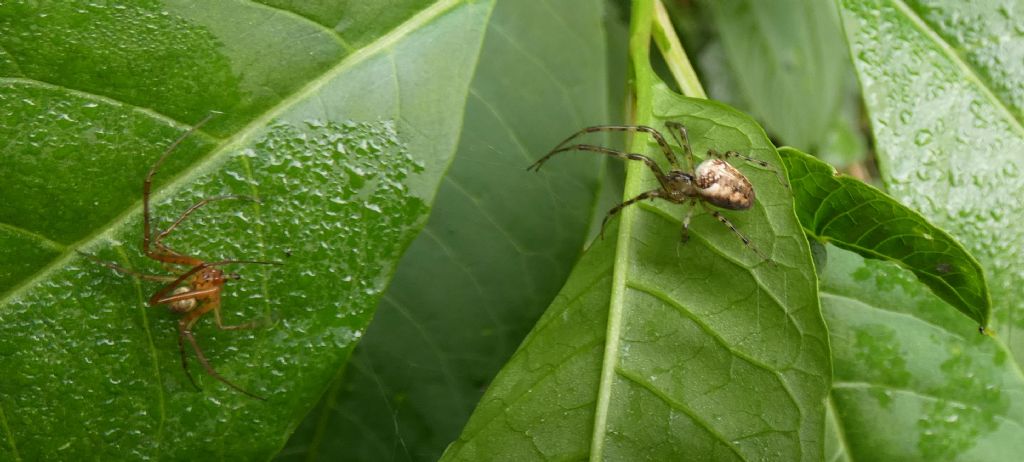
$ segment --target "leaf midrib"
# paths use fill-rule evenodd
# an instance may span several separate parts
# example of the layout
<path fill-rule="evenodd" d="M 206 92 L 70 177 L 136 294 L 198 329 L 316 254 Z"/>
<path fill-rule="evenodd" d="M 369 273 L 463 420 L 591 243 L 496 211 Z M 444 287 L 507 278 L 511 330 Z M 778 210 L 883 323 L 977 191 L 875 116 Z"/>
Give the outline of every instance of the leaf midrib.
<path fill-rule="evenodd" d="M 59 242 L 52 240 L 45 236 L 21 227 L 2 222 L 0 222 L 0 230 L 5 230 L 11 233 L 36 242 L 40 247 L 51 250 L 61 252 L 66 251 L 67 246 Z"/>
<path fill-rule="evenodd" d="M 945 39 L 911 8 L 903 0 L 890 0 L 891 4 L 897 8 L 917 28 L 945 54 L 964 74 L 965 79 L 976 83 L 978 88 L 993 105 L 999 109 L 1019 136 L 1024 137 L 1024 126 L 1013 114 L 998 96 L 993 92 L 989 86 Z"/>
<path fill-rule="evenodd" d="M 888 384 L 865 381 L 839 381 L 833 383 L 833 390 L 850 390 L 883 389 L 888 391 L 912 396 L 919 399 L 927 401 L 949 403 L 979 412 L 988 414 L 994 419 L 1015 425 L 1024 429 L 1024 422 L 1013 419 L 1011 415 L 990 412 L 979 405 L 947 397 L 927 393 L 923 391 L 909 388 L 902 388 Z"/>
<path fill-rule="evenodd" d="M 60 85 L 47 81 L 35 76 L 12 77 L 8 76 L 0 77 L 0 83 L 22 84 L 30 86 L 57 90 L 89 100 L 103 103 L 113 107 L 123 107 L 133 111 L 141 113 L 155 120 L 161 121 L 175 128 L 189 129 L 190 125 L 167 114 L 162 113 L 152 108 L 145 107 L 107 95 L 92 92 L 87 90 Z M 209 140 L 224 141 L 201 129 L 195 131 L 193 135 L 205 137 Z"/>
<path fill-rule="evenodd" d="M 831 390 L 825 402 L 825 407 L 833 412 L 827 414 L 831 415 L 831 420 L 835 426 L 841 452 L 845 454 L 847 462 L 854 462 L 854 460 L 846 434 L 846 430 L 841 420 L 832 395 L 831 396 Z"/>
<path fill-rule="evenodd" d="M 340 74 L 381 51 L 389 48 L 406 36 L 445 14 L 464 0 L 439 0 L 366 46 L 346 56 L 335 65 L 268 110 L 230 137 L 226 138 L 207 154 L 180 172 L 153 196 L 160 197 L 193 181 L 222 163 L 227 154 L 244 145 L 275 118 L 300 101 L 304 100 Z M 75 255 L 74 251 L 98 240 L 125 226 L 129 219 L 141 211 L 141 201 L 134 206 L 127 208 L 104 226 L 99 227 L 95 232 L 67 246 L 63 253 L 23 282 L 0 294 L 0 307 L 7 306 L 13 300 L 64 266 Z"/>
<path fill-rule="evenodd" d="M 7 420 L 5 412 L 1 402 L 0 404 L 0 428 L 3 429 L 14 457 L 14 460 L 18 461 L 22 460 L 17 449 L 14 437 Z"/>
<path fill-rule="evenodd" d="M 303 15 L 298 12 L 282 8 L 274 5 L 261 3 L 253 0 L 249 0 L 248 3 L 257 8 L 263 8 L 277 12 L 279 14 L 285 15 L 297 20 L 311 25 L 317 29 L 331 36 L 335 39 L 336 43 L 349 53 L 355 51 L 355 48 L 336 30 L 312 18 Z"/>

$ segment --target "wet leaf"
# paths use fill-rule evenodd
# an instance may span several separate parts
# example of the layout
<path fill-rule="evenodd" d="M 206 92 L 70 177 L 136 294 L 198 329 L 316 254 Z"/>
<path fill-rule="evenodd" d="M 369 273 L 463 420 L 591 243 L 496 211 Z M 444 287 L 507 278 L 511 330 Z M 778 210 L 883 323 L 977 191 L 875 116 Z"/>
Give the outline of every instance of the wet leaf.
<path fill-rule="evenodd" d="M 726 228 L 704 212 L 694 217 L 690 242 L 679 243 L 682 207 L 661 202 L 644 203 L 627 209 L 605 238 L 596 242 L 575 267 L 565 287 L 487 391 L 459 440 L 451 445 L 442 460 L 480 460 L 497 453 L 511 459 L 681 460 L 700 453 L 716 459 L 757 459 L 816 460 L 821 458 L 824 410 L 822 403 L 828 388 L 830 367 L 824 326 L 817 307 L 816 285 L 807 242 L 792 210 L 791 198 L 772 172 L 745 168 L 758 190 L 758 204 L 750 211 L 725 214 L 776 263 L 763 261 Z M 735 149 L 778 165 L 780 160 L 761 129 L 749 118 L 717 103 L 680 97 L 660 85 L 655 89 L 654 114 L 657 121 L 674 120 L 686 123 L 695 151 Z M 627 193 L 633 195 L 656 184 L 649 172 L 630 166 Z M 663 159 L 655 144 L 647 143 L 645 153 Z M 565 156 L 550 163 L 579 161 Z"/>
<path fill-rule="evenodd" d="M 469 97 L 458 153 L 440 188 L 429 223 L 405 254 L 367 333 L 338 380 L 294 435 L 278 460 L 435 460 L 452 440 L 456 439 L 486 386 L 515 349 L 564 282 L 582 248 L 596 193 L 599 157 L 581 157 L 536 174 L 524 169 L 569 133 L 581 127 L 611 121 L 607 114 L 601 1 L 587 0 L 553 2 L 538 10 L 538 3 L 514 1 L 499 1 L 491 14 Z"/>
<path fill-rule="evenodd" d="M 835 412 L 829 429 L 833 436 L 833 460 L 1016 460 L 1024 440 L 1024 378 L 1006 346 L 996 337 L 983 336 L 963 328 L 963 318 L 921 284 L 908 271 L 887 262 L 863 259 L 853 253 L 829 247 L 829 262 L 821 280 L 821 300 L 829 331 L 835 371 L 829 407 Z"/>
<path fill-rule="evenodd" d="M 978 259 L 991 286 L 993 339 L 957 329 L 957 322 L 938 300 L 915 285 L 907 285 L 908 275 L 884 264 L 833 251 L 823 286 L 827 294 L 823 298 L 836 365 L 836 387 L 832 394 L 836 434 L 845 435 L 844 453 L 852 460 L 866 457 L 899 460 L 1013 460 L 1019 456 L 1022 427 L 1021 364 L 1024 341 L 1020 336 L 1021 316 L 1018 308 L 1024 274 L 1018 270 L 1024 261 L 1021 195 L 1024 139 L 1021 121 L 1024 73 L 1024 36 L 1011 5 L 1000 6 L 951 1 L 841 1 L 842 16 L 876 140 L 879 168 L 891 194 L 955 237 Z"/>
<path fill-rule="evenodd" d="M 893 261 L 909 269 L 939 297 L 983 326 L 987 326 L 991 305 L 982 268 L 954 237 L 931 224 L 918 213 L 900 204 L 879 190 L 853 178 L 838 175 L 831 166 L 795 149 L 782 147 L 779 151 L 786 166 L 796 199 L 796 210 L 802 226 L 811 236 L 866 257 Z"/>
<path fill-rule="evenodd" d="M 992 293 L 992 326 L 1005 339 L 1018 362 L 1024 357 L 1024 336 L 1016 335 L 1024 320 L 1018 308 L 1024 274 L 1017 269 L 1024 266 L 1024 228 L 1018 224 L 1024 219 L 1024 159 L 1016 153 L 1024 152 L 1024 127 L 1022 120 L 1024 69 L 1024 40 L 1017 17 L 1002 7 L 982 8 L 956 1 L 920 2 L 871 1 L 867 2 L 842 2 L 843 17 L 876 139 L 881 173 L 892 195 L 958 239 L 979 261 L 987 274 Z"/>
<path fill-rule="evenodd" d="M 0 7 L 0 136 L 5 140 L 0 191 L 0 337 L 0 460 L 269 458 L 315 402 L 362 335 L 403 250 L 423 224 L 463 127 L 462 115 L 491 2 L 432 2 L 407 1 L 359 24 L 373 27 L 361 31 L 258 3 L 214 3 L 184 6 L 146 1 L 112 7 L 88 2 L 4 2 Z M 163 307 L 148 307 L 145 301 L 160 285 L 127 277 L 76 255 L 77 249 L 143 272 L 164 273 L 162 266 L 141 256 L 141 184 L 146 172 L 171 141 L 212 110 L 223 113 L 177 148 L 158 174 L 153 213 L 161 229 L 200 198 L 228 194 L 258 195 L 260 201 L 218 201 L 196 211 L 165 240 L 174 249 L 211 260 L 230 258 L 282 261 L 282 266 L 237 265 L 229 268 L 243 277 L 225 286 L 223 311 L 226 325 L 257 319 L 264 326 L 246 331 L 218 331 L 210 318 L 197 325 L 197 337 L 209 360 L 223 376 L 268 400 L 254 401 L 204 374 L 192 358 L 191 369 L 204 390 L 195 392 L 182 370 L 177 345 L 177 317 Z"/>

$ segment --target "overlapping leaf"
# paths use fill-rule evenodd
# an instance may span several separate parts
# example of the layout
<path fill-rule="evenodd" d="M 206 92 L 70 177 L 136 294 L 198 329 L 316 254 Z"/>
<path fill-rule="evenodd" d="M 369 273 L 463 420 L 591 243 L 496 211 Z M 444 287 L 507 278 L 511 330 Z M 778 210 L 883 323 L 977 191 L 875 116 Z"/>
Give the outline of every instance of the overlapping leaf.
<path fill-rule="evenodd" d="M 332 388 L 291 439 L 279 460 L 436 460 L 447 445 L 457 437 L 484 390 L 560 288 L 582 248 L 597 186 L 598 157 L 582 157 L 537 174 L 524 168 L 571 132 L 585 125 L 607 122 L 601 1 L 587 0 L 542 4 L 512 0 L 498 2 L 491 14 L 466 109 L 466 117 L 456 158 L 440 188 L 429 223 L 405 255 L 371 325 L 340 381 Z"/>
<path fill-rule="evenodd" d="M 348 33 L 283 10 L 252 3 L 206 3 L 186 7 L 149 1 L 111 7 L 88 2 L 6 2 L 0 5 L 0 130 L 5 141 L 0 189 L 0 249 L 0 358 L 5 372 L 0 380 L 0 460 L 265 458 L 274 453 L 313 404 L 363 332 L 400 255 L 423 221 L 461 132 L 463 109 L 491 2 L 441 1 L 428 5 L 410 0 L 397 14 L 381 14 L 377 26 L 354 42 Z M 236 393 L 192 367 L 205 390 L 193 391 L 181 368 L 176 345 L 176 319 L 171 313 L 144 304 L 157 285 L 118 274 L 75 255 L 77 248 L 149 273 L 164 270 L 140 256 L 140 182 L 157 155 L 186 127 L 213 110 L 225 113 L 178 148 L 159 175 L 154 214 L 163 226 L 200 198 L 225 194 L 257 195 L 262 202 L 219 201 L 196 212 L 166 241 L 175 249 L 211 259 L 238 258 L 284 261 L 283 267 L 232 267 L 244 277 L 226 287 L 223 312 L 229 325 L 253 318 L 265 320 L 262 329 L 220 332 L 209 322 L 200 323 L 197 336 L 212 364 L 225 376 L 268 400 L 264 403 Z"/>
<path fill-rule="evenodd" d="M 1024 213 L 1018 198 L 1024 190 L 1020 153 L 1024 148 L 1019 87 L 1024 78 L 1024 44 L 1016 18 L 1007 8 L 952 1 L 880 1 L 841 1 L 842 16 L 876 139 L 880 169 L 892 195 L 956 237 L 979 261 L 991 284 L 995 340 L 960 330 L 944 305 L 908 281 L 907 275 L 879 262 L 864 262 L 841 251 L 829 252 L 831 261 L 824 282 L 823 303 L 829 322 L 838 382 L 832 394 L 836 434 L 844 437 L 841 453 L 854 460 L 865 457 L 907 460 L 1010 460 L 1020 455 L 1022 438 L 1021 379 L 1020 299 L 1023 228 L 1018 225 Z"/>
<path fill-rule="evenodd" d="M 821 458 L 824 410 L 821 404 L 829 383 L 829 360 L 806 240 L 795 218 L 787 191 L 772 172 L 751 169 L 749 174 L 759 189 L 759 205 L 749 212 L 728 214 L 730 219 L 776 262 L 763 261 L 727 229 L 705 213 L 694 218 L 692 239 L 684 245 L 679 243 L 680 207 L 658 203 L 641 205 L 622 219 L 618 242 L 598 241 L 576 267 L 565 287 L 487 392 L 459 440 L 450 447 L 442 460 L 477 460 L 496 453 L 512 459 L 578 459 L 583 458 L 679 460 L 701 453 L 720 460 L 780 457 L 793 460 Z M 759 127 L 748 118 L 716 103 L 682 98 L 660 86 L 655 90 L 654 113 L 658 119 L 685 122 L 698 153 L 708 148 L 740 150 L 778 165 L 776 153 Z M 653 187 L 653 179 L 639 169 L 630 173 L 644 175 L 643 186 Z M 652 143 L 646 151 L 655 157 L 661 153 Z"/>
<path fill-rule="evenodd" d="M 910 272 L 885 261 L 867 260 L 849 252 L 829 247 L 829 260 L 822 278 L 821 304 L 828 324 L 836 374 L 830 399 L 836 417 L 831 422 L 836 460 L 1013 460 L 1019 455 L 1024 439 L 1024 377 L 1006 346 L 997 340 L 963 328 L 964 319 L 918 282 Z"/>
<path fill-rule="evenodd" d="M 1024 152 L 1024 126 L 1021 122 L 1021 97 L 1016 90 L 1024 80 L 1024 60 L 1014 58 L 1024 55 L 1024 37 L 1019 36 L 1018 23 L 995 8 L 975 8 L 967 3 L 952 1 L 916 2 L 882 0 L 867 2 L 842 2 L 843 17 L 877 141 L 880 169 L 892 195 L 916 210 L 933 223 L 957 237 L 980 262 L 992 283 L 993 327 L 1006 339 L 1018 360 L 1024 352 L 1024 337 L 1016 335 L 1021 317 L 1017 307 L 1024 281 L 1024 273 L 1014 270 L 1024 264 L 1024 227 L 1019 226 L 1024 210 L 1020 197 L 1024 194 L 1024 160 L 1017 153 Z"/>
<path fill-rule="evenodd" d="M 962 245 L 946 232 L 932 225 L 918 213 L 900 204 L 877 189 L 855 179 L 838 175 L 833 168 L 811 156 L 791 148 L 780 148 L 779 152 L 786 166 L 797 203 L 796 211 L 801 224 L 810 235 L 845 249 L 855 251 L 865 257 L 892 260 L 913 271 L 916 276 L 941 298 L 983 326 L 987 325 L 990 308 L 988 290 L 981 267 Z"/>

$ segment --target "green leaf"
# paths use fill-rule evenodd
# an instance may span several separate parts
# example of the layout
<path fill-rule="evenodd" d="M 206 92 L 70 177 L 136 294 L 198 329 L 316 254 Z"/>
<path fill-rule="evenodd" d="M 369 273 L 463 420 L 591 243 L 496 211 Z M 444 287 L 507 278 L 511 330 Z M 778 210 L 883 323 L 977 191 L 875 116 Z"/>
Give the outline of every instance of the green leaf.
<path fill-rule="evenodd" d="M 795 149 L 782 148 L 778 151 L 786 165 L 795 196 L 797 215 L 806 232 L 815 238 L 858 253 L 865 257 L 894 261 L 909 269 L 938 296 L 983 326 L 987 326 L 991 303 L 981 266 L 951 235 L 929 223 L 925 218 L 873 187 L 850 177 L 840 176 L 831 166 Z"/>
<path fill-rule="evenodd" d="M 736 86 L 734 98 L 743 101 L 756 118 L 764 122 L 766 129 L 789 144 L 813 150 L 824 145 L 834 123 L 838 119 L 846 83 L 850 79 L 848 62 L 843 53 L 844 47 L 835 6 L 829 1 L 807 0 L 791 0 L 768 2 L 753 0 L 721 0 L 703 2 L 710 12 L 725 59 L 731 71 L 729 80 Z M 722 71 L 707 77 L 715 89 Z M 718 53 L 717 44 L 709 52 Z M 703 62 L 712 62 L 713 56 Z"/>
<path fill-rule="evenodd" d="M 948 305 L 918 283 L 910 272 L 888 262 L 865 260 L 853 253 L 829 247 L 829 261 L 821 280 L 821 301 L 828 325 L 834 361 L 834 378 L 829 407 L 836 412 L 828 431 L 833 434 L 833 460 L 975 460 L 979 461 L 1014 460 L 1019 457 L 1024 434 L 1024 376 L 1007 347 L 997 339 L 962 329 L 963 320 Z"/>
<path fill-rule="evenodd" d="M 596 193 L 599 158 L 591 157 L 560 164 L 537 175 L 524 168 L 580 126 L 607 122 L 604 39 L 602 2 L 591 0 L 553 2 L 539 10 L 535 2 L 499 1 L 491 15 L 470 93 L 458 154 L 439 190 L 429 223 L 405 254 L 369 328 L 339 382 L 334 385 L 288 443 L 279 460 L 435 460 L 458 435 L 485 388 L 559 290 L 581 250 Z"/>
<path fill-rule="evenodd" d="M 1018 363 L 1024 358 L 1024 340 L 1019 303 L 1024 285 L 1024 242 L 1024 208 L 1020 199 L 1024 194 L 1024 131 L 1021 88 L 1024 83 L 1024 40 L 1017 15 L 1006 7 L 979 8 L 971 2 L 943 1 L 925 3 L 878 0 L 865 2 L 841 2 L 842 15 L 876 139 L 879 168 L 892 195 L 959 239 L 979 261 L 987 274 L 992 289 L 992 327 L 1006 340 Z"/>
<path fill-rule="evenodd" d="M 294 13 L 253 3 L 188 4 L 145 2 L 113 8 L 86 2 L 5 2 L 0 13 L 0 103 L 0 136 L 5 140 L 0 209 L 0 352 L 4 373 L 0 381 L 0 460 L 269 458 L 315 402 L 362 335 L 401 254 L 421 226 L 462 131 L 463 111 L 491 2 L 440 1 L 429 5 L 407 1 L 404 19 L 385 13 L 359 40 Z M 220 331 L 208 320 L 197 325 L 197 337 L 212 365 L 229 380 L 268 399 L 262 403 L 240 394 L 201 372 L 193 358 L 190 369 L 205 390 L 196 393 L 185 376 L 177 348 L 177 315 L 144 303 L 159 285 L 122 275 L 76 255 L 78 249 L 141 271 L 163 273 L 161 266 L 141 256 L 140 182 L 159 154 L 192 123 L 214 110 L 225 113 L 181 144 L 158 174 L 153 213 L 163 227 L 200 198 L 226 194 L 258 195 L 262 202 L 218 201 L 195 212 L 166 241 L 172 248 L 209 259 L 234 258 L 284 261 L 283 267 L 239 266 L 230 268 L 244 277 L 224 287 L 224 318 L 228 325 L 255 318 L 271 325 L 247 331 Z"/>
<path fill-rule="evenodd" d="M 659 202 L 639 204 L 625 210 L 621 221 L 608 230 L 609 239 L 597 241 L 578 263 L 563 290 L 489 388 L 459 440 L 450 446 L 442 460 L 481 460 L 498 453 L 507 459 L 681 460 L 702 453 L 718 459 L 753 459 L 818 460 L 823 452 L 823 399 L 828 389 L 830 369 L 825 330 L 818 308 L 809 250 L 784 186 L 767 170 L 745 169 L 758 189 L 758 203 L 751 211 L 726 213 L 776 264 L 763 261 L 724 226 L 703 212 L 692 220 L 692 237 L 686 245 L 679 243 L 682 207 Z M 761 129 L 751 119 L 717 103 L 680 97 L 659 84 L 654 91 L 654 114 L 658 121 L 674 120 L 686 123 L 695 151 L 735 149 L 778 166 L 781 162 Z M 656 183 L 649 173 L 631 167 L 626 191 L 631 194 Z M 652 142 L 644 150 L 652 156 L 662 156 Z M 556 157 L 551 164 L 581 160 Z"/>

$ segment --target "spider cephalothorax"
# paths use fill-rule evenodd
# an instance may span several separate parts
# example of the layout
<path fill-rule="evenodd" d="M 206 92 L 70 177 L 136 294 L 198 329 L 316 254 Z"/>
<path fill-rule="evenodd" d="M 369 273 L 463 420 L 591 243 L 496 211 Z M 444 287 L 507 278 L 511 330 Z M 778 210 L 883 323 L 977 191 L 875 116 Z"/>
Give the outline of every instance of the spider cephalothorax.
<path fill-rule="evenodd" d="M 646 199 L 660 198 L 676 203 L 689 205 L 690 209 L 683 219 L 681 236 L 684 243 L 688 238 L 688 228 L 694 205 L 698 203 L 739 237 L 745 245 L 763 258 L 769 258 L 750 243 L 749 239 L 737 230 L 734 225 L 719 212 L 710 208 L 707 204 L 730 210 L 746 210 L 753 206 L 755 199 L 754 189 L 747 177 L 726 161 L 731 157 L 737 157 L 775 172 L 781 182 L 785 184 L 778 172 L 770 167 L 768 163 L 745 156 L 733 151 L 722 153 L 712 150 L 708 150 L 708 158 L 695 167 L 686 128 L 680 122 L 666 122 L 672 136 L 683 148 L 689 169 L 683 170 L 670 146 L 663 135 L 654 128 L 640 125 L 610 125 L 587 127 L 575 133 L 560 143 L 550 152 L 527 168 L 538 171 L 545 162 L 557 153 L 574 150 L 595 152 L 623 159 L 641 161 L 650 168 L 659 183 L 659 188 L 642 193 L 613 208 L 606 214 L 601 227 L 601 236 L 609 219 L 627 206 Z M 627 131 L 647 133 L 655 139 L 672 168 L 667 173 L 652 159 L 641 154 L 624 152 L 600 146 L 585 144 L 564 145 L 581 135 L 601 131 Z"/>

